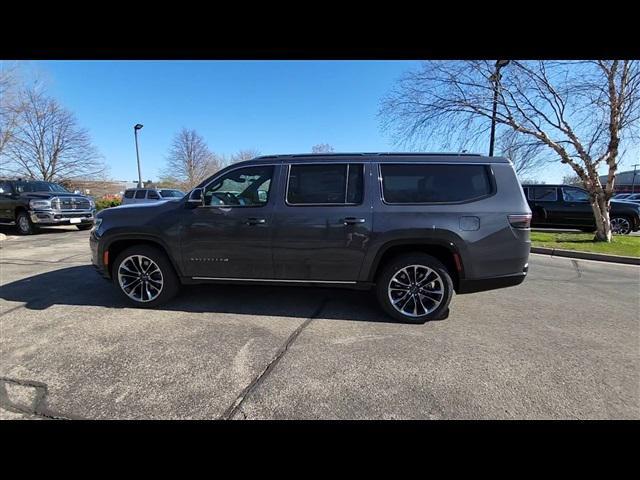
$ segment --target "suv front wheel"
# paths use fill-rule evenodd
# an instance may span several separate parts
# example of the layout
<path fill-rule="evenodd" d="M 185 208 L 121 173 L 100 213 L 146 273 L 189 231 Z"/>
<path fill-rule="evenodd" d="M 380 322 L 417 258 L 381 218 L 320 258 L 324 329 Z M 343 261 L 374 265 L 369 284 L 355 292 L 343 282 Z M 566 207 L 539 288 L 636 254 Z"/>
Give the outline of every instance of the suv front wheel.
<path fill-rule="evenodd" d="M 447 269 L 439 260 L 429 255 L 417 253 L 398 257 L 385 266 L 377 281 L 376 290 L 378 300 L 383 309 L 393 318 L 403 322 L 412 323 L 423 323 L 429 320 L 442 318 L 446 312 L 452 297 L 453 289 L 453 282 Z"/>
<path fill-rule="evenodd" d="M 139 245 L 127 248 L 117 257 L 113 267 L 112 277 L 115 284 L 122 295 L 132 304 L 138 307 L 149 308 L 158 306 L 170 300 L 179 291 L 179 281 L 173 267 L 165 254 L 157 248 L 147 245 Z"/>

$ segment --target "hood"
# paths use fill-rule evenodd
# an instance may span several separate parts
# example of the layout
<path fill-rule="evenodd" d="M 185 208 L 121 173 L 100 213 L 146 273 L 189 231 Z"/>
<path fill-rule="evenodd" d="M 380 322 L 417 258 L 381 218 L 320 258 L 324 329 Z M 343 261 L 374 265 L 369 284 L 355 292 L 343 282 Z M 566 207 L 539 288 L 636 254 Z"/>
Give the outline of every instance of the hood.
<path fill-rule="evenodd" d="M 125 216 L 128 215 L 135 215 L 140 213 L 146 215 L 152 215 L 158 212 L 175 208 L 180 203 L 182 199 L 168 199 L 146 203 L 121 205 L 114 207 L 107 208 L 98 212 L 97 216 L 104 217 L 104 216 L 121 215 Z"/>
<path fill-rule="evenodd" d="M 25 198 L 39 198 L 48 199 L 54 197 L 66 198 L 67 197 L 80 197 L 90 199 L 90 197 L 81 194 L 77 194 L 62 192 L 23 192 L 18 195 Z"/>

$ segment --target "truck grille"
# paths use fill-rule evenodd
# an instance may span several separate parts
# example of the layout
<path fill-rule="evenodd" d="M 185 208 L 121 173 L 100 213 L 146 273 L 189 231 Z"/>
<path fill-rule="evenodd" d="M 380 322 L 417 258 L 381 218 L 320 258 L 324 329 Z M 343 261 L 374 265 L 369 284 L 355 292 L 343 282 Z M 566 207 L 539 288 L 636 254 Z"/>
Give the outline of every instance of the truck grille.
<path fill-rule="evenodd" d="M 69 210 L 90 210 L 90 203 L 88 199 L 81 197 L 62 197 L 56 199 L 52 201 L 52 207 L 55 209 L 64 211 Z"/>

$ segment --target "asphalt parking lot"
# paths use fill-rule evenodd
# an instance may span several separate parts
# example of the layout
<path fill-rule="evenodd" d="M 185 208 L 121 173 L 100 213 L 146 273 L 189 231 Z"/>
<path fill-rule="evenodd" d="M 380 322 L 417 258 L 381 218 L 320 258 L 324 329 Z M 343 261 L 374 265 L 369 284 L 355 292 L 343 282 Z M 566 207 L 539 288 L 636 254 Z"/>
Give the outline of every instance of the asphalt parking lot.
<path fill-rule="evenodd" d="M 174 419 L 639 419 L 640 411 L 640 267 L 531 255 L 529 278 L 519 287 L 454 297 L 448 319 L 419 325 L 396 324 L 379 310 L 372 293 L 333 289 L 284 287 L 190 286 L 166 308 L 152 311 L 129 308 L 91 266 L 87 233 L 71 229 L 49 229 L 37 236 L 17 237 L 6 227 L 7 240 L 0 243 L 0 418 Z"/>

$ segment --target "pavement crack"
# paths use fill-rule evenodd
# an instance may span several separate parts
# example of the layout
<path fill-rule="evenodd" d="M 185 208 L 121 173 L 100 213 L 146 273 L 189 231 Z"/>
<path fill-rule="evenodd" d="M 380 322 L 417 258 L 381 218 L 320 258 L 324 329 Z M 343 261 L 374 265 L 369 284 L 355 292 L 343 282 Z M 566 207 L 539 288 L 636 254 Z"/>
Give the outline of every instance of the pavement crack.
<path fill-rule="evenodd" d="M 221 420 L 228 420 L 233 418 L 235 414 L 239 411 L 247 418 L 246 413 L 240 408 L 245 400 L 260 384 L 271 372 L 300 334 L 314 319 L 319 317 L 329 298 L 325 297 L 313 314 L 309 317 L 297 328 L 292 333 L 276 353 L 276 354 L 261 372 L 248 384 L 219 418 Z"/>
<path fill-rule="evenodd" d="M 581 278 L 582 277 L 582 273 L 579 267 L 579 265 L 577 261 L 572 259 L 571 261 L 572 263 L 575 268 L 577 274 L 577 278 Z"/>
<path fill-rule="evenodd" d="M 0 377 L 0 407 L 11 412 L 31 415 L 47 419 L 66 420 L 77 419 L 77 417 L 72 417 L 60 415 L 49 411 L 45 406 L 48 389 L 45 383 L 28 380 L 22 380 L 5 377 Z M 31 388 L 35 389 L 35 395 L 30 406 L 14 402 L 11 398 L 7 390 L 7 384 Z"/>

